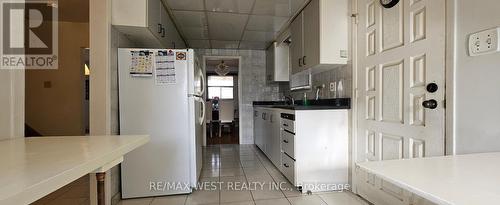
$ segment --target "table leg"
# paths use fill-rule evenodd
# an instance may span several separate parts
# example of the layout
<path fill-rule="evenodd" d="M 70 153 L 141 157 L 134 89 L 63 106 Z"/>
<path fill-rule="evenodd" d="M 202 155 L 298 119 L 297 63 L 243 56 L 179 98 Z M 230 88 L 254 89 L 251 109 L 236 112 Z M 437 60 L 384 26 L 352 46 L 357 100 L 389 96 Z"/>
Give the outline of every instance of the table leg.
<path fill-rule="evenodd" d="M 105 188 L 104 184 L 105 180 L 105 172 L 101 172 L 103 173 L 96 173 L 97 185 L 97 198 L 98 196 L 97 204 L 100 205 L 105 205 Z"/>
<path fill-rule="evenodd" d="M 210 127 L 209 129 L 210 131 L 210 138 L 213 138 L 213 123 L 211 122 L 209 123 Z"/>
<path fill-rule="evenodd" d="M 219 124 L 219 138 L 222 138 L 222 129 L 223 127 L 221 121 Z"/>

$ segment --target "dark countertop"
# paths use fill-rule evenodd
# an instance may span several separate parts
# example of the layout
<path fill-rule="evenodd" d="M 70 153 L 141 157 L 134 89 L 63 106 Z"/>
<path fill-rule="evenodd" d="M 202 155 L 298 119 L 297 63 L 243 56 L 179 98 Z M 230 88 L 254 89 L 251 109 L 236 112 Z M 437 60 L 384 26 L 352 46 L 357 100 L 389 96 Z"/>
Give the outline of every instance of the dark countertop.
<path fill-rule="evenodd" d="M 305 106 L 302 100 L 295 101 L 295 105 L 287 105 L 285 101 L 254 101 L 253 104 L 254 107 L 260 107 L 275 108 L 295 110 L 312 110 L 335 109 L 351 109 L 351 98 L 337 98 L 333 99 L 309 100 L 309 105 Z"/>

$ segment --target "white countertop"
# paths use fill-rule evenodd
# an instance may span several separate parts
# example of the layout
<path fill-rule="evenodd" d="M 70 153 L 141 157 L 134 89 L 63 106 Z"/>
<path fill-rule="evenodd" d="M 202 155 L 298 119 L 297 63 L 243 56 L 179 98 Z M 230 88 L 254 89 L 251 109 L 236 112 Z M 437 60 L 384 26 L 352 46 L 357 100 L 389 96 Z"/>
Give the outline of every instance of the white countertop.
<path fill-rule="evenodd" d="M 121 158 L 125 154 L 146 143 L 149 141 L 149 136 L 76 136 L 54 137 L 18 138 L 0 141 L 0 204 L 29 204 L 87 174 L 104 167 Z"/>
<path fill-rule="evenodd" d="M 500 153 L 484 153 L 480 154 L 461 155 L 413 159 L 358 163 L 359 167 L 377 175 L 378 176 L 426 199 L 435 203 L 445 205 L 465 205 L 500 204 Z"/>

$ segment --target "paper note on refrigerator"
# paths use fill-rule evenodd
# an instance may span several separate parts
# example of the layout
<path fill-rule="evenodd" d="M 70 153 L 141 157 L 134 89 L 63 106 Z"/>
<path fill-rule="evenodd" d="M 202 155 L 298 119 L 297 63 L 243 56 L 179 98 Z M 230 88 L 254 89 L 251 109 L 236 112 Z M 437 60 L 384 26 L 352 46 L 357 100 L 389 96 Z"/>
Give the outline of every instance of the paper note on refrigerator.
<path fill-rule="evenodd" d="M 157 85 L 175 84 L 176 82 L 176 72 L 175 63 L 174 52 L 171 50 L 160 50 L 156 52 L 155 60 L 155 81 Z"/>
<path fill-rule="evenodd" d="M 149 77 L 153 75 L 153 53 L 150 51 L 144 50 L 140 50 L 138 51 L 131 51 L 131 62 L 129 70 L 131 76 L 138 77 Z"/>

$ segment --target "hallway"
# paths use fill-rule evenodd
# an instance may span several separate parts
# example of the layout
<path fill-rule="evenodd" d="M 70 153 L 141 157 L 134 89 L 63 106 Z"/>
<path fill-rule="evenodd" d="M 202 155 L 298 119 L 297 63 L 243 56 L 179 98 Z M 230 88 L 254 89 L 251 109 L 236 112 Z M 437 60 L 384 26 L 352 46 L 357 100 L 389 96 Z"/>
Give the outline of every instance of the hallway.
<path fill-rule="evenodd" d="M 119 205 L 209 205 L 214 204 L 237 205 L 264 205 L 268 204 L 277 205 L 313 205 L 317 204 L 326 205 L 365 205 L 366 203 L 354 195 L 349 192 L 337 193 L 321 193 L 310 195 L 302 195 L 297 191 L 293 190 L 291 185 L 272 163 L 268 160 L 260 150 L 253 145 L 216 145 L 206 147 L 203 154 L 204 158 L 204 163 L 200 183 L 207 182 L 215 183 L 219 185 L 217 189 L 208 189 L 196 191 L 189 195 L 183 195 L 163 197 L 149 198 L 126 200 L 122 201 Z M 277 184 L 280 188 L 270 188 L 273 184 Z M 249 187 L 241 186 L 244 182 Z"/>

